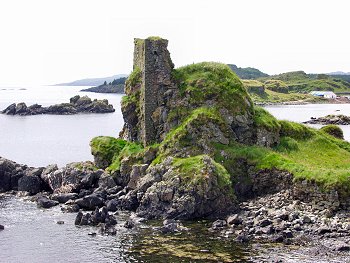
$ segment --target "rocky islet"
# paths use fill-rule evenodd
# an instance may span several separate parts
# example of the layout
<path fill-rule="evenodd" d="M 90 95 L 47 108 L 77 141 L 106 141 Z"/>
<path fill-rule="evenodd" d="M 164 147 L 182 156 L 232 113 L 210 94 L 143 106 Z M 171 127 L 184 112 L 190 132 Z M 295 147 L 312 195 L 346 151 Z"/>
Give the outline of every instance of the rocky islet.
<path fill-rule="evenodd" d="M 338 125 L 350 125 L 350 117 L 345 115 L 326 115 L 328 116 L 316 118 L 314 117 L 303 123 L 308 124 L 314 124 L 331 125 L 329 124 Z"/>
<path fill-rule="evenodd" d="M 108 100 L 96 100 L 98 99 L 91 100 L 89 97 L 76 95 L 70 99 L 70 103 L 63 103 L 45 107 L 41 106 L 43 105 L 35 104 L 28 106 L 22 102 L 18 104 L 14 103 L 10 105 L 0 113 L 8 115 L 19 115 L 23 116 L 32 115 L 46 114 L 61 115 L 69 115 L 81 113 L 110 113 L 115 111 L 112 105 L 108 103 Z"/>

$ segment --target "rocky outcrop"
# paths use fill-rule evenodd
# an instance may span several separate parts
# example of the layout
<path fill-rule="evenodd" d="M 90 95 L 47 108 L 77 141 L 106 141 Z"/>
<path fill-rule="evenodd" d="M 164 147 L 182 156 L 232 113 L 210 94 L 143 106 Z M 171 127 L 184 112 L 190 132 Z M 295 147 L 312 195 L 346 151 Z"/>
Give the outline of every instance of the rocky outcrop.
<path fill-rule="evenodd" d="M 235 200 L 229 186 L 219 185 L 223 184 L 219 169 L 211 158 L 207 156 L 203 156 L 199 161 L 202 166 L 200 170 L 196 171 L 196 179 L 188 178 L 188 175 L 183 172 L 180 167 L 177 167 L 176 162 L 171 158 L 166 159 L 165 161 L 146 170 L 144 175 L 140 174 L 138 182 L 136 187 L 126 195 L 123 201 L 128 201 L 132 202 L 136 199 L 130 198 L 135 195 L 137 199 L 138 206 L 136 210 L 139 216 L 150 218 L 165 218 L 188 219 L 218 216 L 229 211 L 234 211 L 235 207 Z M 133 184 L 131 180 L 129 183 Z"/>
<path fill-rule="evenodd" d="M 33 175 L 35 176 L 29 176 L 28 175 L 21 177 L 18 181 L 18 191 L 25 191 L 29 193 L 30 194 L 36 194 L 43 190 L 42 184 L 42 180 L 40 178 L 40 177 Z"/>
<path fill-rule="evenodd" d="M 113 173 L 116 183 L 124 188 L 124 193 L 111 202 L 110 206 L 120 206 L 125 209 L 136 210 L 139 215 L 150 218 L 179 218 L 186 219 L 206 217 L 216 217 L 235 209 L 237 200 L 233 193 L 232 184 L 226 169 L 212 159 L 216 145 L 228 145 L 233 142 L 271 147 L 279 143 L 279 126 L 267 127 L 256 125 L 253 104 L 243 85 L 226 65 L 215 63 L 202 63 L 175 70 L 167 47 L 168 41 L 155 37 L 145 39 L 135 39 L 134 60 L 134 70 L 125 83 L 125 96 L 122 101 L 122 111 L 125 123 L 120 137 L 130 142 L 139 143 L 146 147 L 155 143 L 162 143 L 146 163 L 146 150 L 137 156 L 117 156 L 123 151 L 116 146 L 117 144 L 106 137 L 105 141 L 111 142 L 103 153 L 95 150 L 94 139 L 91 144 L 93 153 L 98 164 L 105 169 L 115 160 L 119 159 L 118 168 Z M 150 164 L 156 157 L 162 161 L 156 165 Z M 186 171 L 185 165 L 195 166 L 190 172 Z M 192 180 L 188 173 L 196 174 L 198 180 Z M 108 152 L 113 148 L 117 148 L 114 155 Z M 227 83 L 223 84 L 222 78 L 228 79 Z M 192 74 L 195 78 L 184 78 Z M 263 118 L 268 113 L 262 112 Z"/>
<path fill-rule="evenodd" d="M 43 191 L 48 191 L 52 193 L 51 198 L 62 203 L 90 194 L 91 189 L 98 189 L 102 191 L 116 186 L 114 180 L 102 170 L 94 166 L 92 162 L 71 163 L 62 168 L 58 168 L 57 165 L 50 165 L 46 167 L 37 168 L 29 167 L 25 165 L 21 165 L 9 160 L 0 157 L 0 192 L 5 192 L 13 190 L 27 192 L 28 194 L 33 195 Z M 83 195 L 79 196 L 80 192 Z"/>
<path fill-rule="evenodd" d="M 82 198 L 75 200 L 75 204 L 79 205 L 79 207 L 88 210 L 92 210 L 96 208 L 94 207 L 102 207 L 104 204 L 104 199 L 101 197 L 95 194 L 91 195 L 84 196 L 83 198 Z"/>
<path fill-rule="evenodd" d="M 62 115 L 68 115 L 80 113 L 110 113 L 115 111 L 112 105 L 108 103 L 108 100 L 92 100 L 86 96 L 81 97 L 78 95 L 71 98 L 69 103 L 63 103 L 54 105 L 47 107 L 42 107 L 42 105 L 35 104 L 28 107 L 25 103 L 12 104 L 2 111 L 3 114 L 10 115 L 19 115 L 23 116 L 28 115 L 49 114 Z"/>
<path fill-rule="evenodd" d="M 24 176 L 32 171 L 32 169 L 25 165 L 21 165 L 14 162 L 1 157 L 0 158 L 0 192 L 4 192 L 12 190 L 18 190 L 18 181 Z"/>
<path fill-rule="evenodd" d="M 62 168 L 58 169 L 57 166 L 49 166 L 45 169 L 41 175 L 41 179 L 47 184 L 54 193 L 65 193 L 78 192 L 82 189 L 88 189 L 96 187 L 98 181 L 100 177 L 103 173 L 103 170 L 99 170 L 94 167 L 91 162 L 84 162 L 80 163 L 73 163 L 69 164 Z"/>
<path fill-rule="evenodd" d="M 96 208 L 92 213 L 88 213 L 84 214 L 81 210 L 77 215 L 75 221 L 75 225 L 84 226 L 88 225 L 93 226 L 99 226 L 100 228 L 100 234 L 115 235 L 117 230 L 113 227 L 117 224 L 117 221 L 114 215 L 110 214 L 109 213 L 108 208 L 104 207 L 102 209 Z M 91 233 L 91 235 L 96 235 L 96 233 Z"/>
<path fill-rule="evenodd" d="M 40 196 L 42 197 L 37 198 L 37 203 L 38 207 L 44 208 L 46 209 L 50 208 L 59 204 L 59 202 L 52 200 L 51 201 L 48 197 L 44 196 Z"/>
<path fill-rule="evenodd" d="M 321 211 L 306 200 L 300 201 L 291 190 L 283 190 L 276 193 L 267 195 L 245 202 L 241 202 L 239 212 L 229 216 L 224 220 L 220 220 L 216 221 L 212 224 L 211 231 L 222 231 L 226 235 L 233 236 L 238 242 L 246 242 L 256 240 L 268 240 L 272 242 L 288 244 L 294 243 L 298 244 L 302 240 L 326 238 L 327 237 L 340 238 L 348 235 L 350 226 L 346 215 L 347 213 L 343 211 L 338 212 L 337 216 L 332 218 L 332 213 L 326 209 Z"/>
<path fill-rule="evenodd" d="M 308 121 L 302 123 L 311 124 L 318 124 L 327 125 L 331 124 L 338 125 L 350 125 L 350 117 L 345 115 L 326 115 L 328 116 L 316 118 L 312 118 Z"/>

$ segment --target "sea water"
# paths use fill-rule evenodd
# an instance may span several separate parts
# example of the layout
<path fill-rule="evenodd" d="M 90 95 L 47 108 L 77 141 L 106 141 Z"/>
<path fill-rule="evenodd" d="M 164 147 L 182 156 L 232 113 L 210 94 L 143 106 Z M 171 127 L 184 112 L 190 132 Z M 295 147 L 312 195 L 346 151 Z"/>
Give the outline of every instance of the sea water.
<path fill-rule="evenodd" d="M 102 114 L 51 115 L 17 116 L 12 116 L 0 114 L 0 156 L 14 161 L 32 166 L 44 166 L 55 163 L 61 166 L 71 162 L 88 160 L 92 160 L 89 143 L 92 138 L 99 135 L 117 137 L 123 125 L 123 120 L 120 108 L 121 94 L 103 94 L 84 92 L 79 91 L 85 87 L 55 86 L 37 86 L 39 87 L 15 88 L 0 88 L 0 110 L 2 110 L 12 103 L 26 102 L 27 106 L 37 103 L 46 106 L 60 103 L 69 102 L 70 98 L 76 95 L 82 96 L 87 95 L 93 99 L 107 99 L 115 108 L 117 112 Z"/>

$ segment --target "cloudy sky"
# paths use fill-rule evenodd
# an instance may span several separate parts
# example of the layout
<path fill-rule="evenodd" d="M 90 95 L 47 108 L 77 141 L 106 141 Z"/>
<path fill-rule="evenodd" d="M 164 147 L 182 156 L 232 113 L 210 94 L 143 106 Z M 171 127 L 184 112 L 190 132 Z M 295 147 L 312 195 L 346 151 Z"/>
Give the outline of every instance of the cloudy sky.
<path fill-rule="evenodd" d="M 51 84 L 89 77 L 101 77 L 130 72 L 132 67 L 133 37 L 143 38 L 154 35 L 169 39 L 169 49 L 176 67 L 202 61 L 214 61 L 235 64 L 242 67 L 252 66 L 270 74 L 299 70 L 309 72 L 350 71 L 350 14 L 350 4 L 348 0 L 240 0 L 179 0 L 175 1 L 157 0 L 131 0 L 125 1 L 104 0 L 0 0 L 0 85 L 18 85 Z"/>

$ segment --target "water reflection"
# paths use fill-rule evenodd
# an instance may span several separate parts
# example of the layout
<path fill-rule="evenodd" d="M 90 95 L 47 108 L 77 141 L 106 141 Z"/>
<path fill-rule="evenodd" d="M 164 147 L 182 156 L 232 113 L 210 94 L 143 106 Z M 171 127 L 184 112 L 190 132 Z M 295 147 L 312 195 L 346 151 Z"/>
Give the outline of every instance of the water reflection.
<path fill-rule="evenodd" d="M 163 234 L 158 231 L 153 230 L 152 226 L 145 225 L 131 230 L 122 227 L 128 217 L 128 213 L 121 213 L 117 216 L 118 222 L 116 236 L 107 236 L 97 235 L 93 237 L 89 236 L 88 232 L 97 232 L 98 228 L 94 227 L 77 227 L 73 225 L 75 214 L 65 214 L 61 212 L 59 207 L 47 210 L 38 209 L 33 202 L 24 201 L 15 197 L 0 197 L 0 224 L 5 225 L 5 230 L 0 233 L 0 240 L 1 262 L 249 262 L 248 258 L 249 248 L 241 246 L 229 239 L 220 239 L 213 233 L 208 232 L 206 222 L 202 223 L 193 222 L 186 225 L 192 231 L 176 234 Z M 65 221 L 64 225 L 59 225 L 56 221 Z"/>

